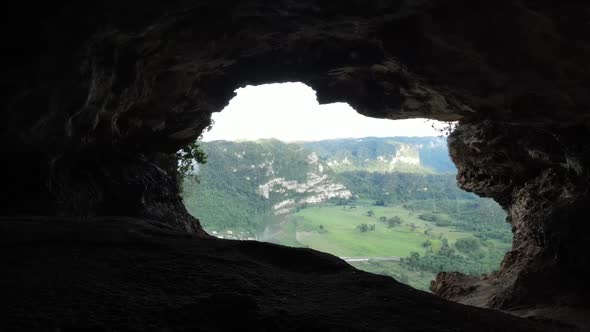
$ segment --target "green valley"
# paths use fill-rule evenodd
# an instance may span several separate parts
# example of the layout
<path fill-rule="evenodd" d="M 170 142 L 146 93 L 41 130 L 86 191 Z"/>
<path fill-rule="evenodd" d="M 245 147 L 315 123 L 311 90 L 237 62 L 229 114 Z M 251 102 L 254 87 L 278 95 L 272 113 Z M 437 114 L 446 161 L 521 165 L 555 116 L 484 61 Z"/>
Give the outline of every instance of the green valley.
<path fill-rule="evenodd" d="M 511 230 L 505 219 L 505 212 L 494 202 L 460 190 L 456 185 L 454 164 L 449 159 L 445 140 L 437 137 L 394 137 L 386 138 L 343 139 L 314 142 L 288 143 L 272 140 L 237 142 L 217 141 L 200 143 L 208 158 L 208 164 L 198 166 L 198 173 L 187 179 L 184 185 L 184 200 L 189 211 L 200 219 L 206 230 L 221 238 L 265 241 L 291 246 L 306 247 L 337 255 L 360 269 L 391 276 L 416 288 L 427 290 L 430 281 L 438 271 L 457 271 L 469 274 L 486 274 L 496 270 L 504 254 L 511 246 Z"/>

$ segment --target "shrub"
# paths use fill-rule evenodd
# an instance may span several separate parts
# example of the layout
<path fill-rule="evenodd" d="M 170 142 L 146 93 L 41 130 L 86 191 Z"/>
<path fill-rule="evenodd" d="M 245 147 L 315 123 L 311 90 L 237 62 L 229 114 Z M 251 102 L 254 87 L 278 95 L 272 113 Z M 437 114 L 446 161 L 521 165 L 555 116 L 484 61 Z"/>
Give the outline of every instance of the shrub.
<path fill-rule="evenodd" d="M 466 253 L 471 253 L 476 251 L 479 250 L 480 246 L 480 242 L 478 239 L 474 238 L 459 238 L 455 243 L 455 247 L 460 251 Z"/>
<path fill-rule="evenodd" d="M 196 180 L 195 169 L 195 164 L 206 164 L 207 160 L 207 156 L 196 141 L 189 144 L 181 149 L 176 153 L 178 164 L 179 184 L 183 183 L 185 178 L 192 174 Z"/>
<path fill-rule="evenodd" d="M 375 231 L 375 224 L 371 224 L 371 225 L 363 223 L 364 224 L 361 224 L 356 227 L 360 232 Z"/>
<path fill-rule="evenodd" d="M 402 220 L 400 217 L 396 216 L 395 216 L 388 219 L 387 220 L 388 228 L 392 228 L 398 226 L 402 224 Z"/>
<path fill-rule="evenodd" d="M 356 228 L 361 232 L 367 232 L 369 229 L 369 225 L 368 225 L 364 223 L 359 225 Z"/>

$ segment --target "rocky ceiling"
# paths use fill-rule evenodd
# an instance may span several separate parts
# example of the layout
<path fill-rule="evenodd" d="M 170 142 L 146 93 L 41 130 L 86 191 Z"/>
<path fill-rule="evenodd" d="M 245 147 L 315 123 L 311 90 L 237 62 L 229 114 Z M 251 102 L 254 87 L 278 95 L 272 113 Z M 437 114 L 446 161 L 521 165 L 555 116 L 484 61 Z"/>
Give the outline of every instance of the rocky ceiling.
<path fill-rule="evenodd" d="M 449 140 L 451 154 L 459 169 L 458 182 L 463 188 L 497 200 L 508 211 L 515 235 L 513 250 L 507 255 L 498 274 L 477 279 L 450 273 L 440 274 L 432 286 L 435 293 L 453 300 L 483 306 L 514 308 L 524 305 L 587 307 L 590 291 L 585 278 L 590 268 L 590 255 L 584 246 L 590 237 L 587 215 L 590 154 L 587 148 L 590 98 L 590 6 L 584 1 L 546 1 L 508 0 L 489 2 L 454 0 L 238 1 L 232 0 L 124 1 L 105 0 L 91 4 L 72 1 L 51 2 L 35 7 L 7 9 L 6 13 L 20 22 L 1 29 L 6 58 L 2 63 L 2 113 L 0 146 L 4 149 L 2 208 L 4 215 L 49 215 L 83 217 L 114 215 L 157 220 L 178 229 L 205 236 L 198 222 L 187 213 L 179 196 L 173 152 L 196 138 L 209 123 L 211 113 L 222 109 L 241 85 L 300 80 L 316 89 L 320 102 L 345 101 L 367 116 L 396 119 L 418 117 L 462 121 Z"/>

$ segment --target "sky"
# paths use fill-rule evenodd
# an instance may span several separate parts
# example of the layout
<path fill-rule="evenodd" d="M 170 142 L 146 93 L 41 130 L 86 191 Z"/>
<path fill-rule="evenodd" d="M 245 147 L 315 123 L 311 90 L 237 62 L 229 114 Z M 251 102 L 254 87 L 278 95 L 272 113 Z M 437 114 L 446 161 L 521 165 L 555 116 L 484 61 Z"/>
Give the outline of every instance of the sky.
<path fill-rule="evenodd" d="M 314 89 L 301 83 L 282 83 L 246 87 L 237 89 L 237 94 L 222 111 L 213 114 L 214 124 L 210 131 L 205 132 L 202 137 L 202 141 L 225 140 L 252 140 L 264 138 L 273 138 L 288 142 L 293 141 L 313 141 L 338 138 L 382 137 L 401 136 L 441 136 L 440 132 L 431 127 L 434 125 L 441 128 L 445 124 L 423 119 L 398 120 L 378 119 L 366 117 L 357 113 L 352 107 L 345 103 L 319 104 Z"/>

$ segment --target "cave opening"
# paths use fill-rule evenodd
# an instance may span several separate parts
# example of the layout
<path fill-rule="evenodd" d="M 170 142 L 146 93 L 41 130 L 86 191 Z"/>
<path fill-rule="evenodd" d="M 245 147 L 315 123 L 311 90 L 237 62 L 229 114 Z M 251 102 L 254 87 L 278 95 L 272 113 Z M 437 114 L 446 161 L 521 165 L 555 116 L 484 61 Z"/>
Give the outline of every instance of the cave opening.
<path fill-rule="evenodd" d="M 345 103 L 319 104 L 314 90 L 305 84 L 293 82 L 250 86 L 236 90 L 237 94 L 223 111 L 213 114 L 212 125 L 195 143 L 206 156 L 206 161 L 190 161 L 192 169 L 183 176 L 183 199 L 188 211 L 197 218 L 208 233 L 222 239 L 260 241 L 295 247 L 309 248 L 335 255 L 359 269 L 392 277 L 417 289 L 427 290 L 438 272 L 458 272 L 474 276 L 494 273 L 512 244 L 512 232 L 506 220 L 506 212 L 494 201 L 459 189 L 456 182 L 457 169 L 449 156 L 446 137 L 453 131 L 454 123 L 422 119 L 394 120 L 365 117 Z"/>

